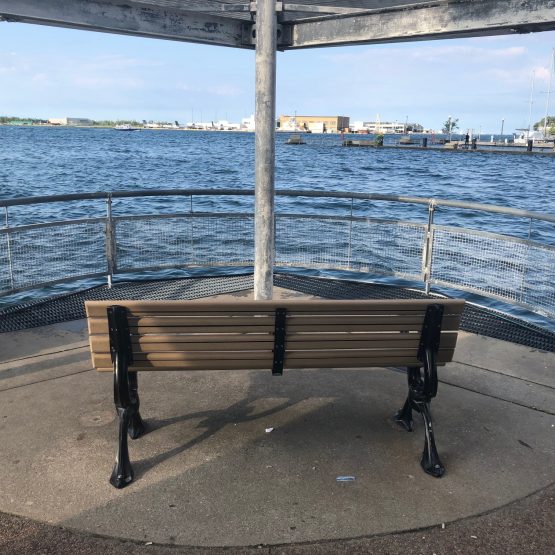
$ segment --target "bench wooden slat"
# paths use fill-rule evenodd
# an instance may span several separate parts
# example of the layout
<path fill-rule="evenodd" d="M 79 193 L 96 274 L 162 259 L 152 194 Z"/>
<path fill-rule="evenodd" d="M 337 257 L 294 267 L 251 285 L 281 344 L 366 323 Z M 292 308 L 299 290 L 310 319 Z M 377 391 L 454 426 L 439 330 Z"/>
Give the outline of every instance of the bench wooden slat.
<path fill-rule="evenodd" d="M 286 339 L 288 348 L 294 349 L 297 348 L 297 344 L 304 345 L 312 345 L 325 346 L 334 343 L 345 345 L 345 348 L 355 348 L 356 343 L 366 343 L 370 344 L 383 343 L 391 343 L 392 347 L 402 343 L 418 345 L 420 340 L 420 333 L 413 332 L 409 333 L 402 333 L 398 332 L 390 333 L 383 333 L 372 332 L 368 333 L 316 333 L 312 334 L 306 333 L 300 333 L 288 335 Z M 453 348 L 456 344 L 457 338 L 457 334 L 453 332 L 441 333 L 441 345 L 445 348 Z"/>
<path fill-rule="evenodd" d="M 179 334 L 159 333 L 161 334 L 132 335 L 131 340 L 132 344 L 179 343 L 214 343 L 214 348 L 217 348 L 217 344 L 223 341 L 233 342 L 233 344 L 244 344 L 271 341 L 273 346 L 273 334 L 255 334 L 233 333 L 226 335 L 216 333 L 200 334 L 191 333 L 185 334 Z M 362 332 L 350 333 L 346 332 L 336 333 L 308 332 L 287 334 L 287 343 L 290 345 L 296 342 L 302 342 L 355 341 L 372 341 L 405 340 L 410 339 L 418 341 L 420 337 L 420 332 L 413 331 L 408 333 L 392 332 Z M 93 350 L 108 350 L 109 338 L 107 334 L 92 334 L 90 339 Z M 448 347 L 456 343 L 457 333 L 452 331 L 441 333 L 442 342 L 449 341 Z"/>
<path fill-rule="evenodd" d="M 269 370 L 268 362 L 255 360 L 245 360 L 241 361 L 235 360 L 215 360 L 211 361 L 167 361 L 142 362 L 130 367 L 130 371 L 167 371 L 188 370 L 192 371 L 215 370 Z M 304 359 L 289 361 L 284 364 L 285 369 L 350 368 L 376 368 L 386 366 L 418 366 L 422 364 L 414 357 L 386 357 L 372 359 L 372 361 L 362 358 L 340 359 Z M 108 358 L 98 360 L 99 364 L 95 366 L 98 371 L 112 372 L 113 369 Z M 438 357 L 437 364 L 441 366 L 449 362 Z"/>
<path fill-rule="evenodd" d="M 217 328 L 223 326 L 245 326 L 274 325 L 274 314 L 270 317 L 266 316 L 240 317 L 231 315 L 227 317 L 192 316 L 187 317 L 169 316 L 129 317 L 128 320 L 130 327 L 182 326 L 186 327 L 207 326 L 213 326 Z M 358 315 L 340 316 L 336 315 L 304 316 L 298 316 L 293 312 L 286 320 L 288 329 L 297 326 L 310 326 L 322 324 L 337 326 L 351 324 L 395 324 L 416 326 L 419 330 L 424 320 L 424 313 L 409 315 L 394 315 L 390 314 L 376 315 Z M 444 316 L 441 329 L 450 329 L 450 325 L 458 320 L 458 316 Z"/>
<path fill-rule="evenodd" d="M 129 368 L 130 371 L 141 370 L 171 369 L 194 370 L 237 370 L 264 369 L 268 370 L 272 361 L 271 357 L 266 359 L 234 360 L 233 359 L 219 360 L 156 361 L 140 361 Z M 111 361 L 109 355 L 93 355 L 94 365 L 97 369 L 105 369 L 113 372 Z"/>
<path fill-rule="evenodd" d="M 435 299 L 379 300 L 310 300 L 284 299 L 283 300 L 261 301 L 244 300 L 238 301 L 209 301 L 205 300 L 185 301 L 170 300 L 164 301 L 86 301 L 87 317 L 106 317 L 106 308 L 120 302 L 128 308 L 131 314 L 154 313 L 169 313 L 190 314 L 194 312 L 199 314 L 220 313 L 253 313 L 272 312 L 277 308 L 281 307 L 294 309 L 298 313 L 319 314 L 327 310 L 330 314 L 336 314 L 342 310 L 346 310 L 350 314 L 355 311 L 404 311 L 415 312 L 419 306 L 423 310 L 429 305 L 434 303 Z M 445 314 L 462 312 L 464 301 L 456 299 L 437 299 L 445 308 Z"/>
<path fill-rule="evenodd" d="M 274 344 L 273 339 L 266 336 L 264 341 L 252 341 L 236 340 L 236 338 L 242 338 L 242 336 L 234 336 L 226 341 L 221 335 L 213 336 L 214 341 L 201 341 L 196 339 L 185 341 L 181 341 L 180 336 L 164 336 L 151 336 L 154 337 L 163 337 L 167 340 L 160 340 L 151 341 L 147 340 L 148 336 L 143 336 L 132 341 L 133 352 L 144 352 L 170 350 L 181 351 L 193 350 L 222 351 L 240 351 L 273 349 Z M 109 353 L 109 337 L 106 335 L 96 335 L 90 337 L 90 343 L 92 351 Z"/>
<path fill-rule="evenodd" d="M 194 328 L 198 326 L 213 326 L 217 328 L 221 327 L 236 326 L 251 326 L 256 327 L 262 325 L 273 326 L 275 317 L 273 313 L 272 315 L 240 316 L 233 315 L 223 316 L 157 316 L 145 316 L 139 317 L 129 316 L 128 321 L 130 327 L 138 327 L 163 326 L 167 325 L 173 327 L 177 326 L 190 327 Z"/>
<path fill-rule="evenodd" d="M 158 362 L 192 363 L 208 361 L 235 362 L 246 362 L 254 360 L 265 363 L 267 365 L 272 363 L 273 355 L 271 351 L 228 352 L 159 352 L 144 354 L 134 354 L 134 364 L 130 366 L 131 370 L 135 365 L 139 366 L 146 362 L 156 366 Z M 285 358 L 286 364 L 306 359 L 333 362 L 339 365 L 351 359 L 364 359 L 370 367 L 374 360 L 402 360 L 406 359 L 417 360 L 414 349 L 400 349 L 394 353 L 387 349 L 374 349 L 372 350 L 343 350 L 313 351 L 299 351 L 287 352 Z M 109 353 L 93 353 L 94 366 L 106 366 L 111 359 Z M 439 350 L 437 359 L 445 361 L 449 357 L 451 350 Z"/>
<path fill-rule="evenodd" d="M 159 324 L 147 325 L 129 323 L 130 334 L 192 333 L 273 333 L 275 324 L 231 325 L 172 325 L 171 321 L 159 321 Z M 422 323 L 406 323 L 392 319 L 382 323 L 355 323 L 335 324 L 331 322 L 321 322 L 310 325 L 302 323 L 291 323 L 288 319 L 287 324 L 288 333 L 293 333 L 306 331 L 313 332 L 328 332 L 333 331 L 337 333 L 372 331 L 420 331 Z M 99 318 L 89 319 L 89 332 L 91 334 L 108 334 L 108 322 Z M 445 330 L 457 329 L 458 317 L 446 317 L 445 322 Z"/>
<path fill-rule="evenodd" d="M 217 352 L 222 351 L 229 352 L 263 350 L 272 350 L 274 346 L 273 341 L 240 342 L 235 340 L 214 342 L 180 342 L 177 335 L 175 340 L 149 342 L 143 338 L 132 343 L 134 353 L 177 351 L 206 351 Z M 374 348 L 403 349 L 408 348 L 417 349 L 419 344 L 419 336 L 406 339 L 406 334 L 396 334 L 393 339 L 355 340 L 342 341 L 342 340 L 323 341 L 316 338 L 312 341 L 287 341 L 287 351 L 308 350 L 343 349 L 370 349 Z M 104 336 L 90 336 L 91 350 L 98 353 L 110 353 L 108 335 Z M 456 334 L 443 334 L 440 344 L 440 349 L 454 349 L 456 342 Z"/>
<path fill-rule="evenodd" d="M 129 328 L 132 334 L 141 333 L 139 334 L 150 333 L 195 333 L 246 333 L 250 332 L 263 333 L 274 332 L 274 322 L 270 324 L 258 325 L 241 325 L 235 326 L 231 325 L 209 326 L 204 325 L 186 326 L 158 325 L 152 326 L 130 325 Z M 95 318 L 88 321 L 90 334 L 99 334 L 108 333 L 108 324 L 106 319 Z"/>
<path fill-rule="evenodd" d="M 398 310 L 393 307 L 389 310 L 385 306 L 384 309 L 376 309 L 342 310 L 334 311 L 330 310 L 310 311 L 297 310 L 292 308 L 288 308 L 288 314 L 297 317 L 328 317 L 357 316 L 361 317 L 368 316 L 382 316 L 386 317 L 397 316 L 416 316 L 424 314 L 424 307 L 416 308 L 409 310 Z M 231 314 L 227 311 L 189 311 L 185 310 L 180 313 L 165 311 L 153 311 L 143 311 L 142 312 L 132 311 L 128 312 L 130 318 L 162 317 L 219 318 L 217 317 L 234 318 L 274 317 L 276 311 L 239 311 L 235 314 Z M 92 314 L 88 315 L 89 318 L 105 318 L 108 305 L 104 307 L 96 307 Z M 459 310 L 450 310 L 447 306 L 444 315 L 449 316 L 461 314 Z"/>

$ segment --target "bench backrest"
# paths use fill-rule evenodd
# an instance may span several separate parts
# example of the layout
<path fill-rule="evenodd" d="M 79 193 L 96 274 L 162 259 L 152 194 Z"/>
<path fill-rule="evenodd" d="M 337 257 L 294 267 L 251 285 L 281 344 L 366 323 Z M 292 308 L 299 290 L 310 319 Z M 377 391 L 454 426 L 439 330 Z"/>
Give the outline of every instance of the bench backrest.
<path fill-rule="evenodd" d="M 93 365 L 98 371 L 112 371 L 107 309 L 115 305 L 125 307 L 127 311 L 133 358 L 130 370 L 193 370 L 270 369 L 275 361 L 276 337 L 283 352 L 283 368 L 343 368 L 385 366 L 420 366 L 417 356 L 426 311 L 430 305 L 442 305 L 443 309 L 437 364 L 441 365 L 452 360 L 464 300 L 301 300 L 289 299 L 268 301 L 102 301 L 86 301 L 86 307 Z"/>

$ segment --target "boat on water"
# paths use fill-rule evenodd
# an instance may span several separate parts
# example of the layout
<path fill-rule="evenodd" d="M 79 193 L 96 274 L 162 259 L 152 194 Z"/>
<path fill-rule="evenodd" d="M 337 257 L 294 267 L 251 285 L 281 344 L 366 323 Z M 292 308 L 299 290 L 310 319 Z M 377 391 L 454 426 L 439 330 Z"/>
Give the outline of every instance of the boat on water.
<path fill-rule="evenodd" d="M 121 124 L 117 125 L 113 128 L 114 130 L 123 131 L 135 131 L 139 130 L 139 128 L 131 126 L 130 124 Z"/>
<path fill-rule="evenodd" d="M 526 146 L 529 140 L 533 141 L 532 142 L 533 146 L 537 147 L 541 147 L 548 148 L 554 146 L 554 138 L 545 134 L 540 131 L 530 131 L 527 129 L 518 129 L 514 136 L 513 143 L 516 146 Z"/>

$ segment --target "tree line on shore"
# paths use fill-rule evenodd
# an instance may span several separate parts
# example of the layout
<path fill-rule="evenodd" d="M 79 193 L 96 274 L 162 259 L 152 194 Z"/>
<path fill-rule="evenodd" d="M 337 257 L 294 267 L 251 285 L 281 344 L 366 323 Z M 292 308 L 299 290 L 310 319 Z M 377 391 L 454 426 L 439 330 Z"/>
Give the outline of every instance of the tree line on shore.
<path fill-rule="evenodd" d="M 0 125 L 4 125 L 16 122 L 23 122 L 35 125 L 48 124 L 48 119 L 13 116 L 0 116 Z M 93 126 L 106 127 L 113 127 L 117 125 L 143 126 L 143 123 L 135 120 L 91 120 Z"/>

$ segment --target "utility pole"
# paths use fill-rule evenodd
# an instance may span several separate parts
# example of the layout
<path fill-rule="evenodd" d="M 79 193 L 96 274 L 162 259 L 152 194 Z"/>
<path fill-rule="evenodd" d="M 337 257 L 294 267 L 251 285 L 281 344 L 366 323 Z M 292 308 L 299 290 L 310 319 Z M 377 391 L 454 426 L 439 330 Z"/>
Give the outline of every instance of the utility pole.
<path fill-rule="evenodd" d="M 545 139 L 547 135 L 547 123 L 551 92 L 553 76 L 555 65 L 555 47 L 552 53 L 552 58 L 549 76 L 548 89 L 546 103 L 544 122 L 544 130 L 543 134 Z"/>
<path fill-rule="evenodd" d="M 532 123 L 532 114 L 533 96 L 534 92 L 535 76 L 535 70 L 532 70 L 531 77 L 531 89 L 529 105 L 529 116 L 528 129 L 527 140 L 530 140 L 531 129 Z"/>

